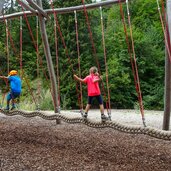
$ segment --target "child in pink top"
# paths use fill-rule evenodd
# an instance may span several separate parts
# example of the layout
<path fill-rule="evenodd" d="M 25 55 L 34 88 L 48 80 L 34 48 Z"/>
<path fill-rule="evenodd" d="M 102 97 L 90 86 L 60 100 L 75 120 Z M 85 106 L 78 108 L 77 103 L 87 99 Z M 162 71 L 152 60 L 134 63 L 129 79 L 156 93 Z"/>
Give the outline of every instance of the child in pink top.
<path fill-rule="evenodd" d="M 99 75 L 98 71 L 96 67 L 91 67 L 89 71 L 90 71 L 90 74 L 83 79 L 79 78 L 77 75 L 74 75 L 74 78 L 79 81 L 83 83 L 87 84 L 88 98 L 88 102 L 86 106 L 85 113 L 83 116 L 86 120 L 88 113 L 88 112 L 91 106 L 93 98 L 96 98 L 98 100 L 100 108 L 101 116 L 102 121 L 106 121 L 107 119 L 107 118 L 104 114 L 104 108 L 103 101 L 100 90 L 99 85 L 99 81 L 101 81 L 101 77 Z"/>

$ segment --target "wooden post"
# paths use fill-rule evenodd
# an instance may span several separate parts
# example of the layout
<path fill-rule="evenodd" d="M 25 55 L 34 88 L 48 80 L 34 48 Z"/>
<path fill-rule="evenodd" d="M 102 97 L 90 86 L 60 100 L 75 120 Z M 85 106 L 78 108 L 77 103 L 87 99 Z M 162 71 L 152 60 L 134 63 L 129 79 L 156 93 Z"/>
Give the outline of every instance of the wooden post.
<path fill-rule="evenodd" d="M 166 49 L 165 65 L 165 97 L 164 108 L 163 125 L 163 130 L 169 130 L 170 119 L 170 115 L 171 99 L 171 65 L 168 55 L 167 51 Z M 167 15 L 168 29 L 169 33 L 167 33 L 168 36 L 169 34 L 171 38 L 171 0 L 167 0 L 167 5 L 166 3 L 167 9 Z M 167 41 L 170 41 L 168 38 Z M 171 42 L 168 42 L 169 45 Z"/>
<path fill-rule="evenodd" d="M 47 36 L 45 21 L 44 17 L 39 13 L 39 17 L 40 27 L 42 39 L 44 46 L 44 52 L 46 57 L 48 69 L 51 83 L 52 90 L 52 94 L 54 103 L 54 112 L 57 113 L 58 111 L 58 102 L 57 85 L 56 77 L 55 75 L 54 68 L 51 55 L 49 44 Z M 42 0 L 37 0 L 37 4 L 42 8 Z"/>

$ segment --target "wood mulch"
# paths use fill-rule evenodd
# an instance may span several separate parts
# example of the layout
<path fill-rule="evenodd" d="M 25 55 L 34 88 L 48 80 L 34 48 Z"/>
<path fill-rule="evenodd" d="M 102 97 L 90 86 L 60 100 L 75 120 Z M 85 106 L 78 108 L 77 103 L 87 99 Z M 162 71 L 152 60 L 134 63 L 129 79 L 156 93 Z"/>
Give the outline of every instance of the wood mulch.
<path fill-rule="evenodd" d="M 81 124 L 68 124 L 63 122 L 59 125 L 56 125 L 55 121 L 46 121 L 37 117 L 29 119 L 30 118 L 24 118 L 19 116 L 13 117 L 0 116 L 0 171 L 171 171 L 171 142 L 154 138 L 144 135 L 136 135 L 119 132 L 112 129 L 99 129 L 91 128 Z"/>

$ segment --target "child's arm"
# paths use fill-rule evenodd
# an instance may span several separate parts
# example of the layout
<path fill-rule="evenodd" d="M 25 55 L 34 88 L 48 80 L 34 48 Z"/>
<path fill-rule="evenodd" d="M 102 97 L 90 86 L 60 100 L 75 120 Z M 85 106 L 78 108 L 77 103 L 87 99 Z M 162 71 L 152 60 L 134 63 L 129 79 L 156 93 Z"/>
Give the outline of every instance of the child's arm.
<path fill-rule="evenodd" d="M 98 72 L 94 74 L 99 77 L 97 78 L 93 81 L 94 83 L 97 82 L 102 81 L 102 79 Z"/>
<path fill-rule="evenodd" d="M 74 78 L 79 81 L 83 83 L 84 83 L 84 80 L 80 78 L 76 75 L 74 73 Z"/>
<path fill-rule="evenodd" d="M 0 76 L 0 78 L 8 80 L 7 79 L 9 78 L 5 76 Z"/>

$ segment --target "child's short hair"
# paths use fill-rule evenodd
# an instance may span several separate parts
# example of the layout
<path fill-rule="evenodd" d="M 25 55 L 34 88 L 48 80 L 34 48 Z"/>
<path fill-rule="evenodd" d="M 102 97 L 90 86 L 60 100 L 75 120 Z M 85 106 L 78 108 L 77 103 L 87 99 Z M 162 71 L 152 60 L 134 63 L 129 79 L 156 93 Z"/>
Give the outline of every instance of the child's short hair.
<path fill-rule="evenodd" d="M 94 66 L 90 68 L 90 73 L 93 73 L 94 74 L 98 72 L 98 71 L 97 67 Z"/>

